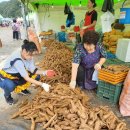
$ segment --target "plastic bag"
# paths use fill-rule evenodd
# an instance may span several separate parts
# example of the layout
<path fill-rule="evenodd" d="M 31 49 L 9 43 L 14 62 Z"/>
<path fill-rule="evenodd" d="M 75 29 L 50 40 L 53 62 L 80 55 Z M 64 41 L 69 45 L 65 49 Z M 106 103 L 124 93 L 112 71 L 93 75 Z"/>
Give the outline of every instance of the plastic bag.
<path fill-rule="evenodd" d="M 96 81 L 96 84 L 98 84 L 98 71 L 96 69 L 93 73 L 92 77 L 92 81 Z"/>
<path fill-rule="evenodd" d="M 64 14 L 69 14 L 71 12 L 70 8 L 66 2 L 64 9 Z"/>
<path fill-rule="evenodd" d="M 103 33 L 108 32 L 110 32 L 112 30 L 111 25 L 114 21 L 115 19 L 114 15 L 110 12 L 109 11 L 105 12 L 102 16 L 101 14 L 101 19 L 102 31 Z"/>
<path fill-rule="evenodd" d="M 130 71 L 129 71 L 125 80 L 123 89 L 121 94 L 119 103 L 120 107 L 120 113 L 124 116 L 130 116 Z"/>

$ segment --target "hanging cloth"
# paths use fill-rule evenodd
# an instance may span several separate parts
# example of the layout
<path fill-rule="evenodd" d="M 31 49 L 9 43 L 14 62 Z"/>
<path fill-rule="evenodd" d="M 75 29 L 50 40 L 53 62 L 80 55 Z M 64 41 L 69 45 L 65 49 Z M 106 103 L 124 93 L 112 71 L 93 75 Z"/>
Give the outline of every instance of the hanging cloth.
<path fill-rule="evenodd" d="M 75 14 L 74 16 L 73 12 L 70 12 L 68 15 L 66 22 L 66 27 L 70 27 L 70 26 L 75 24 Z"/>
<path fill-rule="evenodd" d="M 111 11 L 109 12 L 114 13 L 114 9 L 113 8 L 114 4 L 113 0 L 104 0 L 103 6 L 102 7 L 102 11 L 104 12 Z"/>

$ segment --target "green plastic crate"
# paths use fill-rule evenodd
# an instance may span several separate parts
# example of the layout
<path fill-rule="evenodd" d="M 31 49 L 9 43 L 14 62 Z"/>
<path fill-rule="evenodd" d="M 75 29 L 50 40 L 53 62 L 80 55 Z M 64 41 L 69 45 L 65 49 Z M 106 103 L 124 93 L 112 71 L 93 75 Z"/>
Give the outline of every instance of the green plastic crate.
<path fill-rule="evenodd" d="M 101 98 L 103 98 L 111 102 L 116 104 L 117 103 L 118 103 L 121 92 L 123 85 L 123 83 L 120 83 L 116 85 L 111 84 L 104 81 L 99 80 L 97 92 L 97 96 Z"/>

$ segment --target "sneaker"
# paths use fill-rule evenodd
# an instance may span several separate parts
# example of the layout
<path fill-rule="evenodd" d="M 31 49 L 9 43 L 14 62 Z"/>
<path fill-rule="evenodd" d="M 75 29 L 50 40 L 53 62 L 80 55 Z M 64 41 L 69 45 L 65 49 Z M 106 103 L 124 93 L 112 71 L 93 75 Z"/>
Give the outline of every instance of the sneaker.
<path fill-rule="evenodd" d="M 9 105 L 13 105 L 14 103 L 14 101 L 12 97 L 10 96 L 12 95 L 6 96 L 4 95 L 6 101 Z"/>
<path fill-rule="evenodd" d="M 22 93 L 20 94 L 27 95 L 32 93 L 26 89 L 20 92 Z"/>

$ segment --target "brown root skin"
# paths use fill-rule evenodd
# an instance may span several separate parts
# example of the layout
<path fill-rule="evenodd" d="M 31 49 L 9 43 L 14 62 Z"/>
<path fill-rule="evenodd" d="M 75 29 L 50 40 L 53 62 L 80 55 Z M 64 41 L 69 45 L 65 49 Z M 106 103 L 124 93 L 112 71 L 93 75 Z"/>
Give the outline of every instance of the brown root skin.
<path fill-rule="evenodd" d="M 50 69 L 55 70 L 56 74 L 57 74 L 56 76 L 52 78 L 44 77 L 42 78 L 42 82 L 45 82 L 52 85 L 56 83 L 62 82 L 60 83 L 66 83 L 68 84 L 70 80 L 71 76 L 71 60 L 73 56 L 73 52 L 63 44 L 58 43 L 55 41 L 52 43 L 46 43 L 50 45 L 47 45 L 49 49 L 47 51 L 41 63 L 40 62 L 40 66 L 44 69 Z"/>
<path fill-rule="evenodd" d="M 46 129 L 52 122 L 57 116 L 57 114 L 55 114 L 43 127 L 43 129 Z"/>
<path fill-rule="evenodd" d="M 94 130 L 101 130 L 101 129 L 104 125 L 104 123 L 100 120 L 96 120 L 94 128 Z"/>
<path fill-rule="evenodd" d="M 115 130 L 124 130 L 126 128 L 126 124 L 124 122 L 120 122 L 117 126 Z"/>
<path fill-rule="evenodd" d="M 35 123 L 34 118 L 30 117 L 32 122 L 31 126 L 31 130 L 35 130 Z"/>
<path fill-rule="evenodd" d="M 32 102 L 27 101 L 29 102 L 25 105 L 18 109 L 20 110 L 14 114 L 13 117 L 14 118 L 19 116 L 27 120 L 31 120 L 32 122 L 32 129 L 35 129 L 35 125 L 38 123 L 41 123 L 43 127 L 42 129 L 49 129 L 62 130 L 66 129 L 75 130 L 96 130 L 102 128 L 104 128 L 116 130 L 122 129 L 123 130 L 127 130 L 126 125 L 119 120 L 109 108 L 104 106 L 98 107 L 93 107 L 87 103 L 86 102 L 83 106 L 82 100 L 84 97 L 87 102 L 89 100 L 88 99 L 87 95 L 78 88 L 74 90 L 70 89 L 68 85 L 62 84 L 60 83 L 52 87 L 50 93 L 47 93 L 43 91 L 37 94 L 36 95 L 31 101 Z"/>

